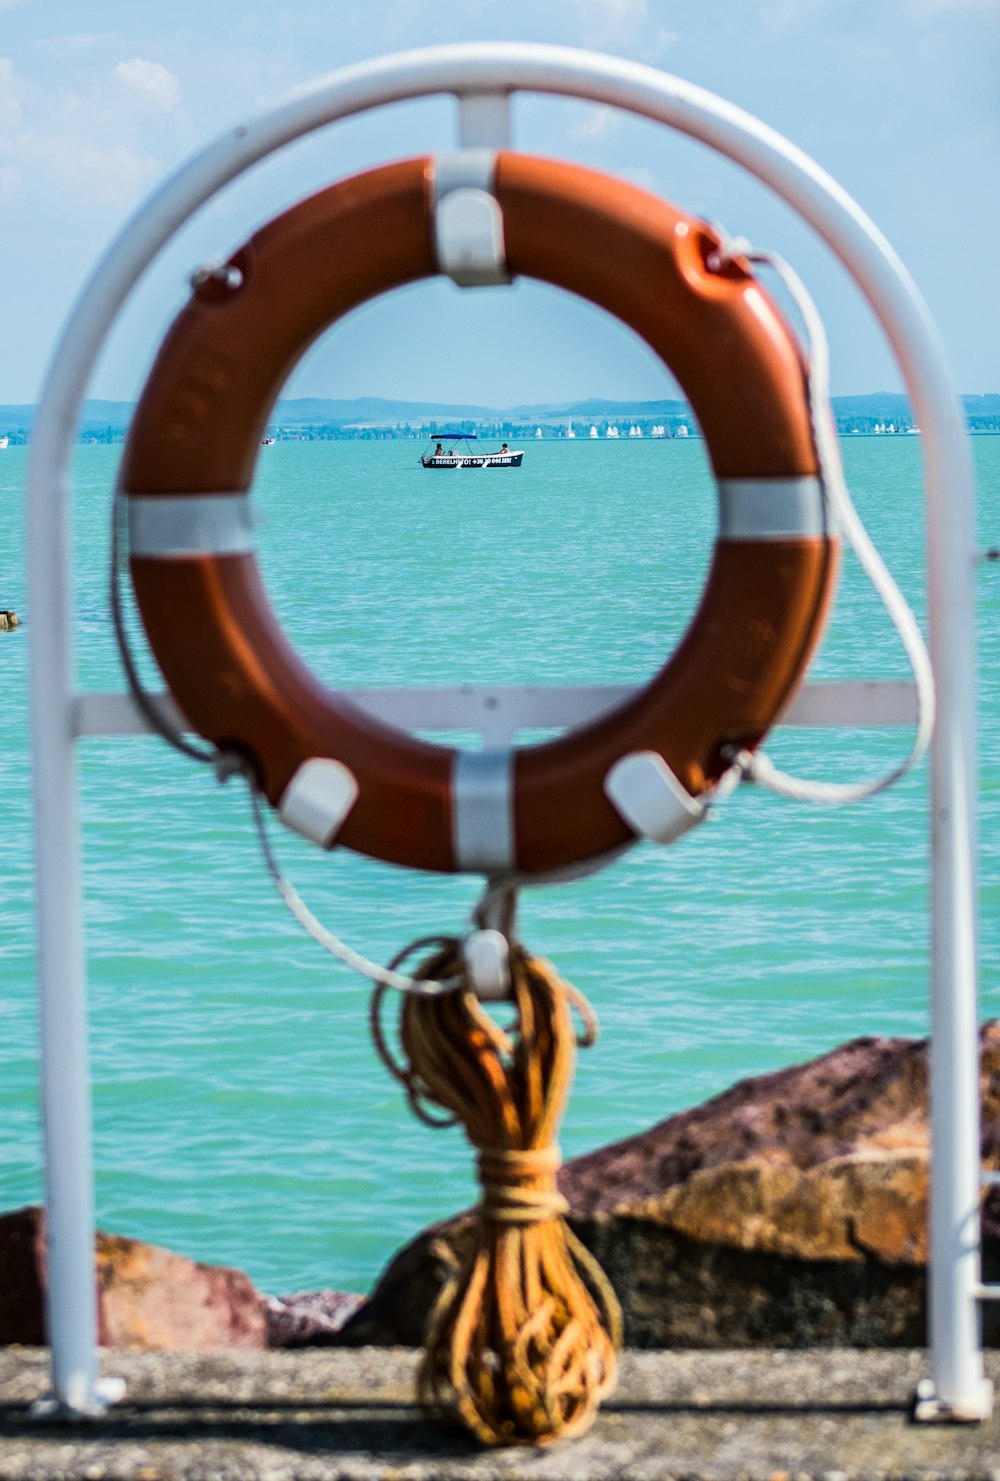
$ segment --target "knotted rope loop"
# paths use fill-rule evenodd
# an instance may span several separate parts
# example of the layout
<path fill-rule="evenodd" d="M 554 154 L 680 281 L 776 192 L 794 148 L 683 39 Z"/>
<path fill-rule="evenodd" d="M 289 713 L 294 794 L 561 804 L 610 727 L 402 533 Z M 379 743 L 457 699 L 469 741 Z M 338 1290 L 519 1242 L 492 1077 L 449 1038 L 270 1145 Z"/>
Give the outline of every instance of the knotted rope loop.
<path fill-rule="evenodd" d="M 443 1285 L 429 1317 L 418 1383 L 419 1398 L 427 1410 L 465 1428 L 487 1445 L 542 1444 L 583 1432 L 592 1423 L 599 1401 L 614 1388 L 622 1321 L 615 1296 L 600 1267 L 562 1220 L 568 1207 L 555 1182 L 561 1159 L 555 1136 L 569 1088 L 575 1056 L 574 1007 L 583 1013 L 588 1039 L 596 1028 L 589 1008 L 548 963 L 512 943 L 510 964 L 514 1026 L 503 1030 L 468 988 L 433 997 L 413 994 L 403 999 L 399 1027 L 402 1058 L 390 1055 L 380 1023 L 376 1043 L 392 1073 L 403 1083 L 413 1108 L 428 1121 L 425 1105 L 434 1105 L 461 1122 L 477 1152 L 482 1193 L 464 1263 Z M 415 977 L 447 978 L 462 971 L 461 942 L 451 941 L 415 968 Z"/>
<path fill-rule="evenodd" d="M 478 1159 L 478 1172 L 483 1191 L 477 1210 L 483 1218 L 497 1223 L 528 1225 L 563 1216 L 569 1212 L 569 1203 L 557 1190 L 555 1175 L 562 1161 L 559 1147 L 551 1146 L 524 1150 L 491 1148 L 482 1150 Z"/>

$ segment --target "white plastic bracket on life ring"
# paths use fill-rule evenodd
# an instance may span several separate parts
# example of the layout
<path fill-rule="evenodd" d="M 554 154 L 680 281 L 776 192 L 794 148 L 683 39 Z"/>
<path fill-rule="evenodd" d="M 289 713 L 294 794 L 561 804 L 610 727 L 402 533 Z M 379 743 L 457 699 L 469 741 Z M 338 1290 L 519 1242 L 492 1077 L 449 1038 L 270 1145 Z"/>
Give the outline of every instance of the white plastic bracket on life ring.
<path fill-rule="evenodd" d="M 511 981 L 509 943 L 501 932 L 493 928 L 483 928 L 469 934 L 464 940 L 462 948 L 463 961 L 469 984 L 481 1001 L 505 1001 L 511 996 Z"/>
<path fill-rule="evenodd" d="M 621 816 L 637 834 L 663 844 L 672 843 L 708 816 L 709 808 L 705 802 L 690 795 L 659 753 L 647 750 L 628 753 L 610 768 L 604 783 L 605 792 Z"/>
<path fill-rule="evenodd" d="M 311 758 L 299 766 L 281 797 L 277 810 L 280 818 L 289 828 L 325 848 L 331 847 L 336 835 L 358 796 L 359 787 L 354 775 L 342 762 L 326 758 Z"/>
<path fill-rule="evenodd" d="M 461 287 L 470 287 L 505 284 L 512 280 L 506 266 L 502 211 L 494 193 L 496 154 L 491 148 L 469 148 L 438 155 L 434 161 L 434 211 L 435 249 L 440 270 Z"/>

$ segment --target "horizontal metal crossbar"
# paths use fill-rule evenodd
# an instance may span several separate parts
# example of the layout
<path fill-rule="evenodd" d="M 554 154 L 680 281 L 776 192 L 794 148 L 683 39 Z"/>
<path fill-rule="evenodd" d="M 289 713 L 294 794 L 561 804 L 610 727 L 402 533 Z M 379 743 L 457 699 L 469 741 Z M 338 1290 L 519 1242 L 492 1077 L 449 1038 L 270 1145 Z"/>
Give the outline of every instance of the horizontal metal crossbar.
<path fill-rule="evenodd" d="M 628 686 L 508 686 L 474 684 L 447 687 L 346 689 L 341 694 L 373 717 L 407 730 L 477 730 L 489 745 L 508 743 L 519 731 L 530 728 L 563 729 L 589 721 L 623 703 L 635 691 Z M 781 718 L 781 724 L 806 727 L 913 725 L 916 721 L 916 696 L 913 682 L 893 680 L 810 684 L 801 688 Z M 94 692 L 77 694 L 73 708 L 74 735 L 135 735 L 149 732 L 152 728 L 129 694 Z M 187 727 L 170 694 L 154 696 L 165 717 L 176 726 Z"/>

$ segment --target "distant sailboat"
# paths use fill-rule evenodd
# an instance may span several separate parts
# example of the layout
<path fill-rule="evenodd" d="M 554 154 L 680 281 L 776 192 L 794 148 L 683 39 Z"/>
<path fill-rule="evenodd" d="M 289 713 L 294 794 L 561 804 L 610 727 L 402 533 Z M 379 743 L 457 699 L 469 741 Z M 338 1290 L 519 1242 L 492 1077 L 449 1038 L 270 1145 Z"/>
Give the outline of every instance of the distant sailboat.
<path fill-rule="evenodd" d="M 591 439 L 597 439 L 599 435 L 596 425 L 591 425 L 589 435 Z"/>
<path fill-rule="evenodd" d="M 4 436 L 0 438 L 0 449 L 6 449 L 9 444 L 9 436 Z"/>

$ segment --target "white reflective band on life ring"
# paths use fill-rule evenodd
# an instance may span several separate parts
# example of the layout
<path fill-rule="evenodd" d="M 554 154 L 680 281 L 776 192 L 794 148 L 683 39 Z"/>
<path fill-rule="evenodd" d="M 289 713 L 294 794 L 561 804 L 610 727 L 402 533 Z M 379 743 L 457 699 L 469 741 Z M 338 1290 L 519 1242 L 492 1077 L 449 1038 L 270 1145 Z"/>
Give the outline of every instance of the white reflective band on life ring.
<path fill-rule="evenodd" d="M 719 539 L 761 541 L 801 537 L 824 538 L 831 533 L 820 479 L 814 475 L 794 477 L 772 478 L 732 478 L 719 480 Z"/>
<path fill-rule="evenodd" d="M 513 797 L 513 752 L 510 747 L 457 752 L 452 776 L 453 842 L 457 869 L 490 873 L 514 868 L 515 860 Z"/>
<path fill-rule="evenodd" d="M 254 551 L 253 518 L 249 496 L 246 492 L 228 494 L 162 495 L 131 495 L 128 502 L 128 532 L 130 555 L 137 557 L 163 557 L 200 554 L 211 555 L 244 554 Z"/>

